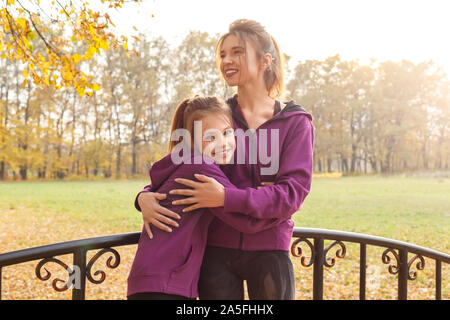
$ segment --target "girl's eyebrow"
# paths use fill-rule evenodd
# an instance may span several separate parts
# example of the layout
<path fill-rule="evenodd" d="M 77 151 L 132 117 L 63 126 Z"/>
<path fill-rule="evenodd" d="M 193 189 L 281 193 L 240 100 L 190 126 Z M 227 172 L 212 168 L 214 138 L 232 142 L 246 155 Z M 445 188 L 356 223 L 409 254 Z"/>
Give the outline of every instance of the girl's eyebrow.
<path fill-rule="evenodd" d="M 204 129 L 204 134 L 210 134 L 214 132 L 215 132 L 215 130 L 219 131 L 220 133 L 220 130 L 216 128 L 210 128 L 205 130 Z M 229 129 L 234 129 L 230 126 L 229 126 L 225 128 L 224 128 L 222 132 L 224 132 Z"/>
<path fill-rule="evenodd" d="M 237 49 L 244 49 L 244 47 L 240 46 L 235 46 L 231 48 L 232 50 Z M 221 50 L 220 53 L 224 53 L 224 50 Z"/>

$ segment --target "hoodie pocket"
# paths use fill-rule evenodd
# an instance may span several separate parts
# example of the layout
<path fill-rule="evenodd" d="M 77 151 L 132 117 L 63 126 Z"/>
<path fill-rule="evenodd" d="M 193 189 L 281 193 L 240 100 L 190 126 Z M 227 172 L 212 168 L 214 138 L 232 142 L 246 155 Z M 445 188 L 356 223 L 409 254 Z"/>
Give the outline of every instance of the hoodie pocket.
<path fill-rule="evenodd" d="M 185 269 L 189 264 L 192 259 L 193 255 L 193 246 L 191 245 L 188 252 L 185 262 L 180 266 L 174 269 L 173 269 L 172 273 L 176 273 L 181 271 Z"/>
<path fill-rule="evenodd" d="M 196 255 L 198 255 L 198 246 L 191 246 L 187 257 L 185 262 L 180 266 L 175 269 L 173 269 L 170 275 L 168 284 L 170 287 L 187 288 L 191 286 L 192 281 L 195 276 L 196 272 L 199 272 L 200 268 L 201 259 L 196 260 Z"/>

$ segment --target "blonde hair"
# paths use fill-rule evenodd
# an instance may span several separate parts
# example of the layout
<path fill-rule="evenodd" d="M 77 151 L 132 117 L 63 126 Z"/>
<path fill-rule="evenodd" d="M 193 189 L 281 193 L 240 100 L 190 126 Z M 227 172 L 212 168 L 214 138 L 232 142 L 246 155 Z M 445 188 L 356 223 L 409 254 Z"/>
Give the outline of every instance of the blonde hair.
<path fill-rule="evenodd" d="M 229 32 L 221 36 L 217 43 L 215 51 L 217 68 L 218 67 L 220 71 L 220 53 L 223 42 L 230 35 L 234 35 L 245 44 L 246 40 L 250 40 L 255 45 L 255 49 L 259 59 L 267 53 L 271 54 L 272 58 L 272 62 L 268 69 L 264 72 L 264 79 L 267 91 L 269 96 L 274 99 L 281 97 L 284 92 L 284 56 L 281 52 L 277 43 L 273 37 L 269 34 L 261 24 L 255 21 L 246 19 L 240 19 L 231 23 L 229 27 Z"/>

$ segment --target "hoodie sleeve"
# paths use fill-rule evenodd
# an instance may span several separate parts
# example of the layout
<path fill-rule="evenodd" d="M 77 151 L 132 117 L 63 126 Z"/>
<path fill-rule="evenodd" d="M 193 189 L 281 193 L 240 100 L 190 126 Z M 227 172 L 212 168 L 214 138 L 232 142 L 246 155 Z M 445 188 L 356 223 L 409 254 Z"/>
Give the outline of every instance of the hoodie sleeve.
<path fill-rule="evenodd" d="M 261 219 L 256 218 L 237 212 L 225 212 L 223 207 L 217 207 L 215 208 L 209 208 L 210 213 L 235 229 L 241 232 L 249 234 L 260 232 L 275 226 L 286 220 L 277 218 Z M 238 190 L 229 180 L 223 172 L 215 165 L 199 165 L 195 173 L 206 175 L 215 179 L 226 188 Z"/>
<path fill-rule="evenodd" d="M 147 192 L 151 192 L 152 188 L 152 185 L 150 184 L 146 186 L 145 186 L 143 190 L 138 193 L 135 199 L 135 208 L 139 211 L 141 211 L 141 209 L 138 202 L 138 198 L 141 193 Z"/>
<path fill-rule="evenodd" d="M 280 155 L 279 169 L 274 182 L 275 184 L 258 189 L 250 188 L 240 189 L 225 187 L 225 195 L 224 212 L 239 212 L 260 219 L 278 218 L 283 220 L 288 219 L 299 209 L 310 190 L 312 178 L 314 130 L 311 120 L 309 118 L 302 116 L 302 121 L 297 124 L 285 139 Z"/>

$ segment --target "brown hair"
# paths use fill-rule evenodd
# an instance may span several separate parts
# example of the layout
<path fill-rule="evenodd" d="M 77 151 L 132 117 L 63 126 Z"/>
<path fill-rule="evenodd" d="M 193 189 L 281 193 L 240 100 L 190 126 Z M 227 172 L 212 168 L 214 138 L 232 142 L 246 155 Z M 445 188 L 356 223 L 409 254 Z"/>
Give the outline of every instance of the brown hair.
<path fill-rule="evenodd" d="M 217 43 L 215 52 L 217 65 L 220 71 L 220 55 L 221 47 L 225 39 L 230 35 L 234 35 L 244 42 L 244 48 L 246 40 L 251 40 L 255 47 L 258 58 L 261 58 L 264 54 L 268 53 L 272 55 L 272 62 L 270 66 L 264 74 L 264 79 L 266 87 L 269 96 L 274 99 L 281 97 L 284 91 L 284 57 L 280 50 L 276 41 L 265 29 L 261 24 L 255 21 L 246 19 L 240 19 L 231 23 L 229 27 L 229 32 L 221 36 Z"/>
<path fill-rule="evenodd" d="M 171 136 L 176 129 L 184 129 L 188 130 L 191 136 L 191 146 L 193 141 L 193 137 L 194 121 L 199 120 L 208 115 L 213 114 L 222 116 L 232 124 L 232 115 L 230 107 L 222 100 L 216 97 L 202 97 L 197 95 L 193 98 L 184 99 L 177 107 L 172 121 L 171 132 Z M 170 140 L 169 143 L 168 152 L 171 153 L 173 149 L 180 141 L 174 141 Z"/>

